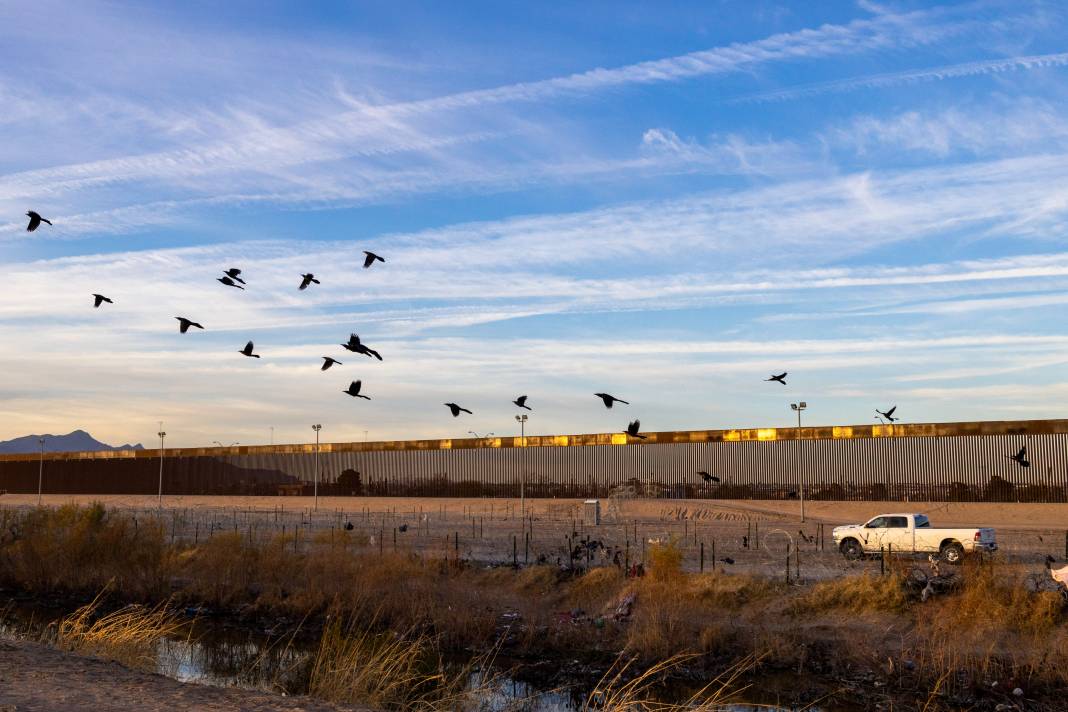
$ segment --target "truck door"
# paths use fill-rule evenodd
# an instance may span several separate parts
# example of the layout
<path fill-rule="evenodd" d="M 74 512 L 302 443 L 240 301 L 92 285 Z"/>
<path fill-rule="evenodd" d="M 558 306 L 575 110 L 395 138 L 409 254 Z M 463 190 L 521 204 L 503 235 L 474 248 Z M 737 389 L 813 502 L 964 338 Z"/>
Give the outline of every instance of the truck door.
<path fill-rule="evenodd" d="M 880 547 L 885 545 L 884 541 L 887 533 L 887 517 L 876 517 L 865 524 L 861 536 L 865 550 L 870 551 L 878 551 Z"/>
<path fill-rule="evenodd" d="M 909 518 L 906 516 L 889 516 L 885 518 L 887 522 L 886 530 L 883 540 L 884 545 L 888 546 L 892 546 L 894 551 L 905 552 L 912 552 L 914 547 L 913 534 L 913 530 L 909 525 Z"/>

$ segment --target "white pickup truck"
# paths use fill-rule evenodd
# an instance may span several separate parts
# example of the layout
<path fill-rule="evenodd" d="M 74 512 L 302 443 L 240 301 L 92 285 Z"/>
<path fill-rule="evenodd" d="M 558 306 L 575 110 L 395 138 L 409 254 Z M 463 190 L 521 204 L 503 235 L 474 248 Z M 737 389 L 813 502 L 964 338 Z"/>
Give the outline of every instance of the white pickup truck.
<path fill-rule="evenodd" d="M 847 559 L 858 559 L 867 554 L 878 553 L 884 549 L 906 553 L 938 553 L 945 562 L 958 565 L 966 553 L 981 551 L 992 552 L 997 550 L 995 531 L 991 528 L 932 528 L 926 515 L 909 513 L 879 514 L 862 525 L 850 525 L 835 527 L 832 533 L 835 544 Z"/>

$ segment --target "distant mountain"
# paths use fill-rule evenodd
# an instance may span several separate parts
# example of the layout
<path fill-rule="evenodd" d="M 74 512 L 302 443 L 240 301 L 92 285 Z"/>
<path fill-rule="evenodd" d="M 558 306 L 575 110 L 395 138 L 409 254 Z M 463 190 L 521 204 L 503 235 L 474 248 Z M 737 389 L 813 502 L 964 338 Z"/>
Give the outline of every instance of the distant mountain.
<path fill-rule="evenodd" d="M 44 448 L 46 452 L 102 451 L 125 450 L 139 450 L 144 449 L 141 444 L 131 445 L 111 446 L 96 440 L 88 433 L 82 430 L 77 430 L 65 435 L 30 435 L 16 438 L 6 441 L 0 441 L 0 454 L 31 453 L 36 453 L 40 451 L 39 439 L 44 436 L 45 440 Z"/>

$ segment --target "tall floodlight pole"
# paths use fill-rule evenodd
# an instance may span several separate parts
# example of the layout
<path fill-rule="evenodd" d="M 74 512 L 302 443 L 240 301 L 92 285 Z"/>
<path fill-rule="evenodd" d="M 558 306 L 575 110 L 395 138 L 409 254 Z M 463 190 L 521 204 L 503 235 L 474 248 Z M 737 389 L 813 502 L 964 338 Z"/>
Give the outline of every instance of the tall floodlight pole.
<path fill-rule="evenodd" d="M 43 467 L 44 453 L 45 438 L 42 437 L 38 440 L 40 448 L 39 473 L 38 492 L 38 498 L 37 505 L 38 507 L 42 506 Z"/>
<path fill-rule="evenodd" d="M 316 437 L 315 460 L 314 487 L 314 508 L 317 512 L 318 498 L 319 461 L 320 443 L 320 431 L 323 425 L 319 424 L 314 424 L 311 428 L 315 431 Z"/>
<path fill-rule="evenodd" d="M 162 430 L 163 423 L 159 420 L 159 425 L 160 429 L 158 433 L 160 440 L 160 457 L 159 478 L 158 501 L 158 509 L 162 510 L 163 471 L 164 455 L 164 445 L 166 433 Z"/>
<path fill-rule="evenodd" d="M 525 413 L 521 415 L 515 415 L 515 419 L 521 425 L 521 447 L 523 448 L 520 466 L 520 486 L 521 508 L 521 518 L 525 518 L 525 473 L 526 459 L 525 424 L 529 418 Z"/>
<path fill-rule="evenodd" d="M 807 408 L 807 404 L 804 400 L 798 403 L 791 403 L 791 408 L 797 413 L 797 449 L 798 471 L 801 514 L 801 523 L 806 522 L 805 509 L 804 480 L 803 468 L 802 451 L 801 446 L 802 442 L 801 437 L 801 420 L 802 412 Z"/>

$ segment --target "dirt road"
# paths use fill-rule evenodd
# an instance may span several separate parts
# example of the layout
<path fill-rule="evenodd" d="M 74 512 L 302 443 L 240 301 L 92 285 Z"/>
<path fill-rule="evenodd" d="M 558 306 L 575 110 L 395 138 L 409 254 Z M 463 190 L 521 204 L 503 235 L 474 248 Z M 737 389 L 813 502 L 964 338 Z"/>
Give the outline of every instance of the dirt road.
<path fill-rule="evenodd" d="M 277 712 L 286 711 L 331 712 L 341 710 L 370 712 L 368 708 L 332 705 L 303 697 L 287 697 L 233 688 L 222 688 L 179 682 L 161 675 L 135 671 L 114 663 L 63 652 L 33 642 L 0 640 L 0 712 L 68 712 L 85 711 L 173 712 L 177 710 L 196 710 L 208 712 Z"/>

